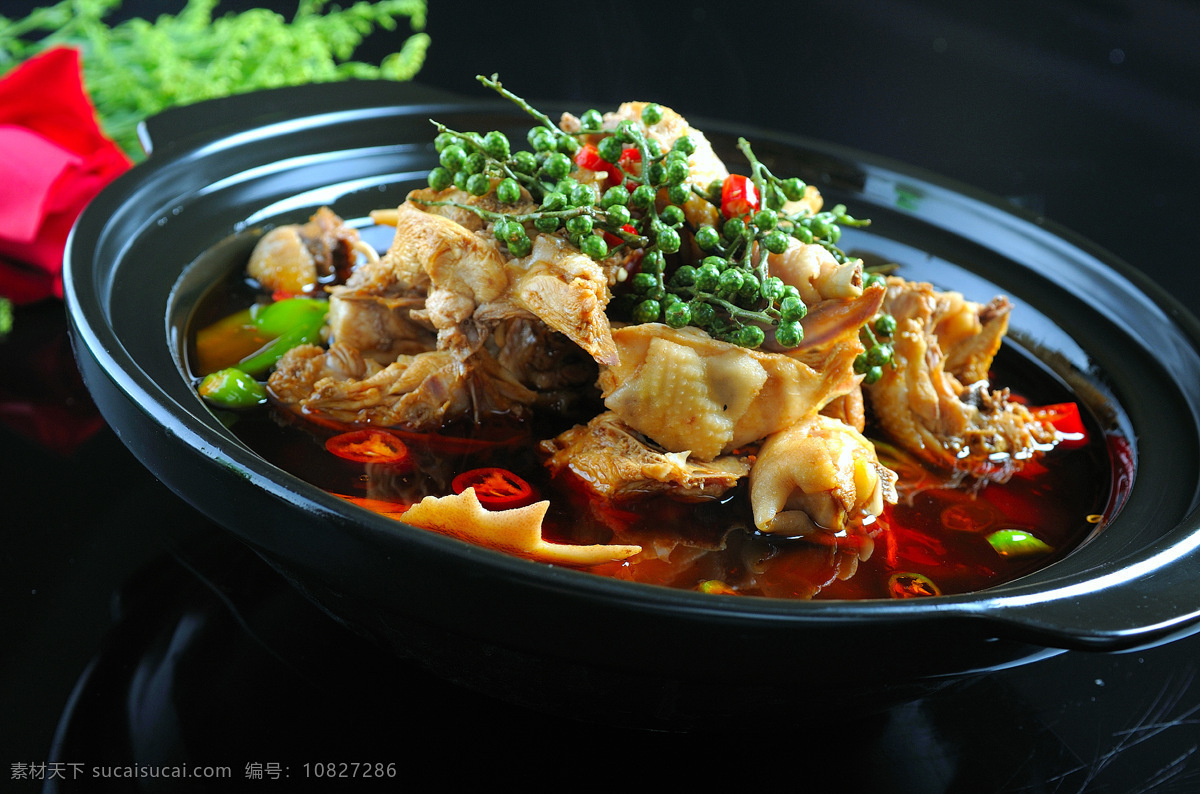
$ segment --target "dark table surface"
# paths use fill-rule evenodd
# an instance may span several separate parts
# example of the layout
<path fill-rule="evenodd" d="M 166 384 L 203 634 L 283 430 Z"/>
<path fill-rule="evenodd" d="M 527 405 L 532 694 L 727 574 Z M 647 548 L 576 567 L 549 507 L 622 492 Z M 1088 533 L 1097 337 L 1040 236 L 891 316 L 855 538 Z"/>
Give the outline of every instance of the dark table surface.
<path fill-rule="evenodd" d="M 246 548 L 176 497 L 137 462 L 95 412 L 75 373 L 61 304 L 43 303 L 18 309 L 13 333 L 0 344 L 0 584 L 4 614 L 0 650 L 0 790 L 227 790 L 231 787 L 102 779 L 100 766 L 192 764 L 230 767 L 233 781 L 253 790 L 285 787 L 329 762 L 395 764 L 397 786 L 419 782 L 429 768 L 443 781 L 503 780 L 568 784 L 591 778 L 634 786 L 639 780 L 762 786 L 784 774 L 793 787 L 834 782 L 849 791 L 1200 791 L 1200 635 L 1118 656 L 1070 652 L 1018 668 L 977 676 L 921 699 L 839 725 L 812 724 L 800 709 L 788 735 L 643 733 L 535 714 L 458 688 L 366 644 L 314 608 Z M 574 10 L 476 8 L 433 0 L 428 28 L 434 43 L 420 81 L 469 96 L 484 96 L 473 75 L 496 72 L 519 94 L 610 107 L 625 99 L 653 99 L 691 116 L 733 120 L 843 144 L 908 163 L 1008 199 L 1105 247 L 1169 290 L 1194 312 L 1200 309 L 1196 220 L 1200 215 L 1200 59 L 1193 50 L 1200 6 L 1186 2 L 1006 3 L 997 8 L 948 2 L 634 4 Z"/>

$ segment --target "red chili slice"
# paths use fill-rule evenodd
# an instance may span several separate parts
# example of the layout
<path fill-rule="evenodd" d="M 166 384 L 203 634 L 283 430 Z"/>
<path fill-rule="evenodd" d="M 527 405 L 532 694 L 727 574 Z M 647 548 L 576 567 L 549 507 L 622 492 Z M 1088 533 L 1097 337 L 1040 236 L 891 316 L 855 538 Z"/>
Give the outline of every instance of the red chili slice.
<path fill-rule="evenodd" d="M 522 478 L 509 470 L 498 467 L 485 467 L 460 473 L 452 481 L 452 488 L 456 494 L 460 494 L 468 488 L 473 488 L 478 499 L 485 508 L 496 510 L 508 509 L 531 504 L 535 497 L 532 487 Z"/>
<path fill-rule="evenodd" d="M 364 463 L 380 463 L 394 465 L 402 465 L 410 463 L 410 455 L 407 446 L 396 435 L 373 427 L 339 434 L 330 438 L 324 443 L 328 451 L 347 460 Z"/>
<path fill-rule="evenodd" d="M 761 204 L 755 185 L 749 177 L 734 174 L 726 177 L 722 186 L 722 198 L 721 202 L 722 212 L 726 218 L 740 217 L 757 210 Z"/>
<path fill-rule="evenodd" d="M 1080 413 L 1079 404 L 1072 402 L 1066 402 L 1033 408 L 1030 412 L 1041 422 L 1051 424 L 1058 433 L 1060 438 L 1058 446 L 1065 449 L 1077 448 L 1086 445 L 1088 441 L 1088 434 Z"/>

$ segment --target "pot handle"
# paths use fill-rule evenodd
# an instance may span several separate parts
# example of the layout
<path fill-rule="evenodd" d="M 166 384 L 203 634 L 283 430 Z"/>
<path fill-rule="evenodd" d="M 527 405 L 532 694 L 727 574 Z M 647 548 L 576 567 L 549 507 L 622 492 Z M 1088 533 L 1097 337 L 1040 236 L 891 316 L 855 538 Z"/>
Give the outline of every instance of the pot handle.
<path fill-rule="evenodd" d="M 1194 511 L 1178 529 L 1184 532 L 1180 541 L 1143 558 L 1094 569 L 1086 579 L 1063 583 L 1053 589 L 1014 595 L 999 595 L 979 606 L 981 615 L 1041 644 L 1070 650 L 1129 651 L 1152 647 L 1200 632 L 1200 521 L 1200 511 Z"/>
<path fill-rule="evenodd" d="M 158 150 L 183 146 L 193 146 L 266 124 L 312 115 L 316 107 L 324 114 L 374 107 L 405 105 L 421 106 L 462 102 L 462 96 L 418 83 L 383 80 L 348 80 L 268 89 L 203 101 L 169 108 L 140 122 L 138 126 L 138 139 L 148 157 Z"/>

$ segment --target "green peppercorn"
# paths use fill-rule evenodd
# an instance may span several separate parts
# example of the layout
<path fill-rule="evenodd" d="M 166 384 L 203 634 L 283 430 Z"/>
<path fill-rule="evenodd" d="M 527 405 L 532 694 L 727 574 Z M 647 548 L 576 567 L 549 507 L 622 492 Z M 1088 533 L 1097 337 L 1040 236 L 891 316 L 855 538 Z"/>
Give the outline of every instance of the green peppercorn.
<path fill-rule="evenodd" d="M 608 246 L 602 236 L 594 234 L 590 234 L 583 237 L 580 247 L 581 252 L 594 260 L 603 259 L 608 253 Z"/>
<path fill-rule="evenodd" d="M 798 346 L 803 341 L 803 328 L 799 322 L 794 321 L 786 322 L 779 323 L 774 332 L 774 337 L 777 344 L 784 348 L 790 349 Z"/>
<path fill-rule="evenodd" d="M 659 301 L 649 298 L 638 303 L 633 312 L 633 320 L 637 323 L 642 323 L 657 322 L 661 314 L 661 306 Z"/>
<path fill-rule="evenodd" d="M 655 103 L 649 103 L 644 106 L 641 115 L 642 121 L 648 126 L 656 124 L 662 120 L 663 114 L 661 106 Z"/>
<path fill-rule="evenodd" d="M 764 209 L 757 212 L 753 215 L 753 221 L 760 231 L 769 231 L 777 227 L 778 219 L 778 213 L 770 209 Z"/>
<path fill-rule="evenodd" d="M 509 253 L 516 257 L 524 257 L 530 255 L 532 248 L 532 242 L 526 235 L 516 240 L 509 241 L 507 245 Z"/>
<path fill-rule="evenodd" d="M 707 328 L 714 322 L 717 316 L 715 308 L 710 304 L 696 298 L 688 303 L 690 309 L 692 320 L 692 324 L 701 328 Z"/>
<path fill-rule="evenodd" d="M 616 163 L 622 155 L 623 151 L 623 144 L 616 136 L 609 136 L 600 140 L 596 145 L 597 150 L 601 158 L 610 163 Z"/>
<path fill-rule="evenodd" d="M 879 366 L 871 366 L 866 371 L 864 375 L 864 383 L 870 385 L 878 382 L 883 377 L 883 369 Z"/>
<path fill-rule="evenodd" d="M 466 191 L 475 196 L 484 196 L 491 188 L 491 181 L 484 173 L 474 173 L 468 178 L 466 184 Z"/>
<path fill-rule="evenodd" d="M 711 250 L 717 247 L 720 243 L 720 235 L 714 227 L 710 225 L 703 225 L 695 232 L 695 240 L 698 246 L 703 250 Z"/>
<path fill-rule="evenodd" d="M 893 349 L 890 345 L 884 344 L 874 344 L 867 352 L 867 361 L 870 366 L 881 366 L 892 361 L 894 353 Z"/>
<path fill-rule="evenodd" d="M 452 172 L 454 172 L 462 168 L 467 156 L 465 150 L 460 144 L 454 143 L 443 148 L 439 155 L 439 164 Z"/>
<path fill-rule="evenodd" d="M 646 178 L 649 184 L 654 186 L 658 186 L 664 183 L 666 175 L 666 169 L 664 164 L 660 161 L 653 161 L 649 165 L 645 170 Z"/>
<path fill-rule="evenodd" d="M 662 150 L 661 145 L 657 139 L 650 139 L 646 141 L 646 149 L 651 159 L 656 159 L 661 157 L 663 153 Z"/>
<path fill-rule="evenodd" d="M 706 267 L 710 266 L 716 269 L 718 273 L 722 272 L 729 268 L 731 264 L 729 260 L 720 256 L 710 256 L 703 258 L 701 265 Z"/>
<path fill-rule="evenodd" d="M 662 251 L 657 249 L 652 249 L 645 252 L 641 262 L 641 271 L 645 273 L 658 274 L 663 272 L 665 265 L 665 258 Z"/>
<path fill-rule="evenodd" d="M 674 205 L 683 205 L 691 199 L 693 194 L 690 186 L 685 183 L 668 186 L 668 200 Z"/>
<path fill-rule="evenodd" d="M 681 328 L 690 324 L 692 320 L 691 311 L 687 303 L 681 301 L 673 302 L 667 306 L 664 312 L 664 319 L 667 325 L 674 328 Z"/>
<path fill-rule="evenodd" d="M 792 236 L 807 244 L 811 244 L 814 239 L 813 233 L 803 222 L 809 219 L 804 219 L 798 224 L 793 225 Z"/>
<path fill-rule="evenodd" d="M 520 200 L 521 196 L 520 186 L 516 180 L 511 178 L 505 178 L 497 185 L 496 192 L 497 201 L 507 204 L 515 204 Z"/>
<path fill-rule="evenodd" d="M 781 300 L 784 295 L 784 282 L 779 278 L 774 276 L 770 276 L 762 282 L 761 291 L 762 297 L 772 302 Z"/>
<path fill-rule="evenodd" d="M 597 201 L 597 196 L 596 189 L 587 184 L 579 183 L 572 188 L 569 196 L 570 202 L 573 206 L 582 207 L 586 207 L 595 205 Z"/>
<path fill-rule="evenodd" d="M 572 136 L 563 134 L 557 137 L 557 148 L 558 152 L 565 154 L 572 157 L 581 148 L 581 144 Z"/>
<path fill-rule="evenodd" d="M 685 155 L 692 155 L 696 150 L 696 140 L 687 134 L 676 139 L 672 148 L 673 151 L 678 151 Z"/>
<path fill-rule="evenodd" d="M 656 274 L 642 270 L 631 277 L 629 281 L 630 289 L 637 294 L 644 295 L 653 288 L 658 285 L 658 278 Z"/>
<path fill-rule="evenodd" d="M 878 273 L 867 273 L 863 279 L 863 288 L 866 289 L 872 288 L 878 286 L 886 286 L 886 277 Z"/>
<path fill-rule="evenodd" d="M 567 196 L 560 192 L 556 191 L 552 191 L 545 194 L 542 201 L 542 210 L 550 212 L 562 210 L 566 208 L 568 203 Z"/>
<path fill-rule="evenodd" d="M 619 122 L 613 136 L 624 143 L 635 143 L 639 138 L 643 137 L 641 132 L 633 121 L 627 119 Z"/>
<path fill-rule="evenodd" d="M 762 286 L 757 275 L 753 273 L 748 272 L 744 274 L 742 283 L 738 290 L 737 296 L 739 303 L 749 307 L 754 305 L 759 301 L 762 290 Z"/>
<path fill-rule="evenodd" d="M 448 146 L 457 143 L 458 137 L 449 132 L 441 132 L 434 138 L 434 146 L 436 151 L 440 153 Z"/>
<path fill-rule="evenodd" d="M 631 192 L 629 199 L 629 204 L 636 208 L 643 209 L 647 209 L 654 204 L 655 196 L 655 192 L 653 188 L 647 185 L 640 185 Z"/>
<path fill-rule="evenodd" d="M 674 160 L 667 164 L 665 172 L 665 180 L 668 185 L 679 185 L 686 181 L 690 174 L 690 171 L 686 162 L 678 160 Z"/>
<path fill-rule="evenodd" d="M 499 131 L 493 130 L 484 135 L 482 143 L 484 151 L 495 160 L 504 161 L 509 158 L 511 149 L 509 140 L 505 134 Z"/>
<path fill-rule="evenodd" d="M 722 236 L 727 240 L 734 242 L 741 239 L 745 235 L 746 229 L 746 225 L 742 219 L 737 217 L 726 220 L 722 228 Z"/>
<path fill-rule="evenodd" d="M 765 339 L 765 333 L 761 328 L 755 325 L 742 325 L 736 332 L 733 342 L 741 347 L 753 349 L 761 345 Z"/>
<path fill-rule="evenodd" d="M 479 174 L 483 172 L 486 166 L 487 158 L 483 153 L 477 151 L 468 154 L 461 167 L 470 174 Z"/>
<path fill-rule="evenodd" d="M 656 235 L 655 241 L 658 246 L 664 253 L 669 254 L 677 252 L 681 246 L 681 239 L 679 233 L 672 228 L 666 227 L 660 233 Z"/>
<path fill-rule="evenodd" d="M 549 128 L 542 126 L 537 126 L 530 129 L 527 135 L 527 140 L 531 147 L 537 152 L 551 152 L 556 151 L 557 147 L 556 135 Z"/>
<path fill-rule="evenodd" d="M 809 227 L 815 237 L 824 238 L 828 238 L 830 234 L 831 221 L 827 215 L 819 214 L 812 217 Z"/>
<path fill-rule="evenodd" d="M 684 223 L 686 219 L 685 213 L 679 206 L 673 205 L 667 205 L 659 214 L 659 218 L 664 225 L 671 227 L 677 227 Z"/>
<path fill-rule="evenodd" d="M 453 176 L 449 170 L 441 166 L 439 166 L 432 169 L 428 175 L 428 183 L 431 188 L 436 191 L 441 191 L 450 187 L 453 183 Z"/>
<path fill-rule="evenodd" d="M 779 309 L 782 320 L 786 322 L 798 321 L 804 318 L 807 313 L 807 306 L 799 296 L 786 294 L 779 302 Z"/>
<path fill-rule="evenodd" d="M 699 290 L 705 292 L 713 292 L 718 286 L 721 271 L 714 264 L 707 264 L 708 260 L 707 258 L 696 271 L 695 287 Z"/>
<path fill-rule="evenodd" d="M 806 186 L 804 182 L 798 178 L 794 177 L 783 180 L 780 186 L 786 198 L 791 201 L 797 201 L 803 198 L 806 190 Z"/>
<path fill-rule="evenodd" d="M 577 215 L 566 220 L 565 227 L 570 234 L 580 234 L 578 235 L 588 234 L 593 230 L 594 226 L 593 218 L 589 215 Z"/>
<path fill-rule="evenodd" d="M 893 315 L 885 313 L 878 316 L 874 323 L 874 328 L 875 332 L 883 336 L 891 336 L 895 333 L 897 326 L 897 321 Z"/>
<path fill-rule="evenodd" d="M 582 129 L 586 131 L 597 131 L 602 127 L 603 121 L 603 116 L 597 109 L 589 109 L 582 114 L 580 121 Z"/>
<path fill-rule="evenodd" d="M 461 169 L 453 172 L 453 183 L 455 187 L 461 190 L 466 190 L 466 182 L 472 175 L 466 171 Z"/>
<path fill-rule="evenodd" d="M 782 254 L 787 250 L 789 243 L 789 235 L 779 229 L 773 229 L 763 235 L 761 239 L 763 246 L 770 252 L 776 254 Z"/>
<path fill-rule="evenodd" d="M 572 165 L 572 161 L 567 155 L 560 152 L 555 152 L 547 156 L 542 166 L 542 171 L 548 176 L 553 179 L 558 180 L 562 179 L 570 173 Z"/>
<path fill-rule="evenodd" d="M 615 186 L 607 189 L 601 197 L 600 204 L 603 208 L 607 209 L 616 206 L 624 206 L 628 203 L 630 194 L 623 186 Z"/>
<path fill-rule="evenodd" d="M 621 227 L 629 223 L 631 219 L 631 214 L 627 207 L 620 205 L 615 205 L 607 209 L 607 220 L 608 224 L 614 227 Z"/>
<path fill-rule="evenodd" d="M 683 265 L 676 269 L 671 278 L 671 285 L 677 287 L 687 287 L 695 284 L 697 277 L 697 269 L 690 265 Z"/>
<path fill-rule="evenodd" d="M 857 374 L 861 375 L 866 373 L 870 366 L 867 358 L 867 354 L 865 352 L 857 355 L 853 362 L 853 371 Z"/>
<path fill-rule="evenodd" d="M 730 297 L 735 297 L 741 289 L 744 279 L 744 271 L 734 267 L 731 267 L 721 273 L 718 284 L 717 289 L 718 294 Z"/>
<path fill-rule="evenodd" d="M 531 152 L 523 150 L 515 153 L 512 158 L 513 168 L 518 172 L 524 174 L 532 174 L 536 172 L 538 167 L 536 156 Z"/>
<path fill-rule="evenodd" d="M 541 216 L 536 218 L 533 222 L 534 227 L 540 232 L 544 234 L 550 234 L 556 231 L 559 227 L 560 223 L 559 219 L 551 216 Z"/>

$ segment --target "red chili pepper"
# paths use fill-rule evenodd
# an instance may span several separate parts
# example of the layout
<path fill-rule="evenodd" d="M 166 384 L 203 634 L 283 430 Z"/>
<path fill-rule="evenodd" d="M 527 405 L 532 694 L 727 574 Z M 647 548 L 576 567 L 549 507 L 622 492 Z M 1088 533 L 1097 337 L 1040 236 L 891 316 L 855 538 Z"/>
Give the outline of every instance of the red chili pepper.
<path fill-rule="evenodd" d="M 1050 424 L 1058 432 L 1059 440 L 1058 447 L 1066 449 L 1077 448 L 1088 444 L 1088 434 L 1080 413 L 1079 404 L 1072 402 L 1065 402 L 1033 408 L 1031 411 L 1035 418 L 1044 423 Z"/>
<path fill-rule="evenodd" d="M 407 447 L 398 437 L 384 430 L 373 428 L 368 428 L 339 434 L 330 438 L 324 443 L 328 451 L 347 460 L 364 463 L 382 463 L 392 465 L 406 465 L 411 463 L 410 455 Z"/>
<path fill-rule="evenodd" d="M 613 165 L 602 158 L 599 153 L 597 148 L 591 144 L 584 144 L 578 151 L 575 156 L 575 162 L 579 167 L 590 170 L 600 172 L 607 172 Z"/>
<path fill-rule="evenodd" d="M 726 177 L 722 186 L 722 197 L 721 206 L 723 214 L 727 218 L 739 217 L 758 210 L 760 201 L 756 187 L 749 177 L 734 174 Z"/>
<path fill-rule="evenodd" d="M 619 169 L 628 175 L 638 175 L 641 171 L 641 155 L 640 150 L 635 147 L 631 147 L 623 150 L 621 155 L 616 164 Z M 627 185 L 631 190 L 633 186 Z"/>
<path fill-rule="evenodd" d="M 478 499 L 485 508 L 496 510 L 508 509 L 522 506 L 532 503 L 535 497 L 532 487 L 524 479 L 507 469 L 496 467 L 485 467 L 460 473 L 452 481 L 452 488 L 456 494 L 460 494 L 468 488 L 473 488 Z"/>
<path fill-rule="evenodd" d="M 602 230 L 602 235 L 609 247 L 611 249 L 624 243 L 623 239 L 615 234 Z M 636 234 L 638 230 L 631 224 L 623 224 L 621 228 L 624 232 L 631 234 Z"/>

